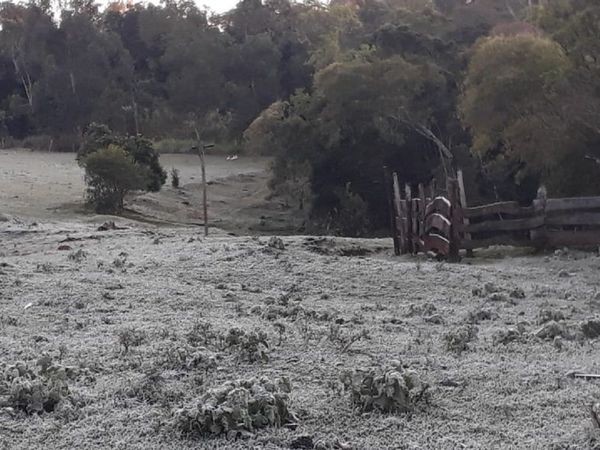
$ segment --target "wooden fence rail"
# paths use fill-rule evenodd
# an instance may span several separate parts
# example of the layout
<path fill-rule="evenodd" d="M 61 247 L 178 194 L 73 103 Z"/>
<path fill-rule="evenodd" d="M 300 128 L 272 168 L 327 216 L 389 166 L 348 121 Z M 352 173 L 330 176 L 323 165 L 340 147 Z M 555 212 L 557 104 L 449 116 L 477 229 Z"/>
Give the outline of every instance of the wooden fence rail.
<path fill-rule="evenodd" d="M 392 213 L 391 218 L 396 254 L 432 252 L 452 260 L 458 259 L 460 249 L 469 251 L 494 245 L 526 246 L 540 248 L 554 248 L 564 246 L 600 246 L 600 197 L 587 197 L 546 199 L 545 189 L 540 189 L 537 197 L 530 206 L 522 206 L 513 201 L 502 202 L 468 207 L 462 180 L 462 174 L 459 170 L 456 178 L 448 178 L 445 192 L 437 194 L 435 184 L 412 186 L 408 184 L 401 188 L 397 175 L 393 172 L 389 188 Z"/>

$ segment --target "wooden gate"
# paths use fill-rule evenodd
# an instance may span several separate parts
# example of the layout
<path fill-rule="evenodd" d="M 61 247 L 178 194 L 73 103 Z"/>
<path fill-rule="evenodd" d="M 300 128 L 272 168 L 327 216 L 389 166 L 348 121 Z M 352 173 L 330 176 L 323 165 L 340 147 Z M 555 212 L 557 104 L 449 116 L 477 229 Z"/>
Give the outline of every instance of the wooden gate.
<path fill-rule="evenodd" d="M 513 201 L 500 202 L 484 205 L 468 207 L 460 169 L 455 178 L 447 178 L 445 190 L 437 192 L 435 182 L 427 186 L 419 183 L 414 191 L 411 185 L 400 186 L 397 174 L 386 171 L 391 217 L 391 227 L 396 254 L 416 254 L 422 252 L 432 252 L 451 261 L 458 261 L 461 248 L 471 253 L 474 249 L 497 245 L 522 246 L 541 248 L 555 248 L 561 246 L 594 247 L 600 246 L 600 197 L 547 198 L 545 189 L 540 188 L 538 196 L 530 206 L 522 206 Z"/>
<path fill-rule="evenodd" d="M 401 189 L 397 174 L 385 175 L 392 187 L 390 197 L 392 214 L 391 223 L 393 231 L 395 254 L 416 254 L 420 252 L 431 252 L 441 257 L 446 257 L 450 259 L 457 259 L 460 247 L 460 227 L 454 225 L 464 223 L 461 214 L 459 184 L 457 179 L 448 179 L 446 188 L 445 195 L 437 195 L 435 181 L 426 187 L 418 183 L 416 193 L 408 183 Z"/>

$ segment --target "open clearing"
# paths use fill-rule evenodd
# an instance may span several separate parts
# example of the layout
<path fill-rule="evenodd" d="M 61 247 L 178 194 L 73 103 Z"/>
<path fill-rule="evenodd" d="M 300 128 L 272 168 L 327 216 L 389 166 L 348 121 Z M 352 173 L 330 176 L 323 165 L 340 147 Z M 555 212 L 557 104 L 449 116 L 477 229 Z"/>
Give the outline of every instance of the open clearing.
<path fill-rule="evenodd" d="M 307 435 L 322 448 L 382 449 L 387 448 L 586 448 L 591 421 L 588 407 L 598 399 L 598 381 L 569 378 L 570 370 L 600 373 L 597 340 L 584 325 L 600 308 L 598 271 L 600 259 L 591 254 L 561 253 L 547 257 L 481 258 L 455 265 L 391 257 L 390 241 L 284 237 L 285 250 L 267 245 L 268 238 L 235 237 L 219 234 L 203 239 L 195 228 L 159 228 L 118 220 L 128 229 L 97 231 L 97 223 L 37 223 L 13 219 L 0 224 L 0 350 L 1 380 L 0 440 L 6 448 L 289 448 L 299 435 Z M 181 434 L 174 416 L 176 409 L 194 404 L 206 391 L 231 379 L 259 377 L 287 377 L 292 385 L 289 406 L 299 418 L 296 427 L 266 428 L 233 441 L 225 437 L 190 439 Z M 411 415 L 363 413 L 352 407 L 349 395 L 340 388 L 339 378 L 345 369 L 388 365 L 392 359 L 430 385 L 428 402 L 417 405 Z M 34 369 L 41 358 L 67 370 L 68 389 L 52 412 L 28 414 L 6 400 L 7 374 L 18 361 Z M 235 327 L 247 332 L 257 329 L 267 332 L 268 359 L 251 362 L 239 351 L 207 336 L 222 336 Z M 464 348 L 450 347 L 446 335 L 468 326 L 477 327 Z M 186 362 L 187 355 L 199 353 L 214 355 L 213 365 L 197 367 Z M 343 338 L 364 331 L 370 335 L 344 348 Z"/>
<path fill-rule="evenodd" d="M 84 196 L 85 188 L 82 169 L 78 166 L 73 153 L 44 153 L 18 149 L 14 150 L 0 150 L 0 213 L 35 219 L 80 221 L 90 214 L 84 210 Z M 269 192 L 267 187 L 269 158 L 242 157 L 234 161 L 228 161 L 222 155 L 208 155 L 206 160 L 209 189 L 208 193 L 210 222 L 212 226 L 243 234 L 250 232 L 266 233 L 275 231 L 288 233 L 300 225 L 303 218 L 294 218 L 289 209 L 275 199 L 267 200 Z M 180 172 L 180 189 L 171 188 L 169 179 L 159 193 L 131 194 L 126 203 L 128 217 L 165 223 L 190 224 L 201 224 L 203 220 L 201 216 L 201 179 L 199 157 L 188 154 L 167 154 L 160 157 L 161 163 L 168 173 L 174 167 Z"/>

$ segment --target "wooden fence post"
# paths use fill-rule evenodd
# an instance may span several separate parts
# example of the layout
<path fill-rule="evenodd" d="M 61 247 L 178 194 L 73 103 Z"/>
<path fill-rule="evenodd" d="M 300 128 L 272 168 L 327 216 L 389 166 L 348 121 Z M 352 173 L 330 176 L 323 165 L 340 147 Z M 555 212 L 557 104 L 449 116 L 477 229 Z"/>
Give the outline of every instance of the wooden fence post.
<path fill-rule="evenodd" d="M 414 254 L 414 232 L 412 208 L 412 190 L 409 184 L 406 184 L 405 187 L 406 210 L 407 228 L 407 234 L 406 238 L 407 242 L 407 252 Z"/>
<path fill-rule="evenodd" d="M 419 198 L 418 207 L 418 240 L 419 250 L 421 250 L 421 244 L 423 240 L 425 233 L 425 209 L 427 204 L 426 197 L 425 188 L 423 184 L 419 182 L 418 189 Z"/>
<path fill-rule="evenodd" d="M 457 177 L 459 192 L 459 197 L 461 204 L 461 208 L 467 208 L 468 204 L 467 203 L 466 191 L 464 185 L 463 172 L 461 168 L 457 172 Z M 464 240 L 471 240 L 471 236 L 470 233 L 464 232 Z M 473 249 L 467 249 L 467 257 L 473 257 Z M 470 222 L 468 218 L 464 218 L 463 223 L 466 227 Z"/>
<path fill-rule="evenodd" d="M 208 216 L 207 193 L 207 184 L 206 173 L 205 158 L 205 154 L 204 149 L 200 149 L 201 170 L 203 190 L 203 207 L 204 229 L 204 236 L 207 237 L 209 233 L 208 228 Z"/>
<path fill-rule="evenodd" d="M 451 215 L 450 219 L 451 223 L 450 236 L 450 242 L 448 260 L 451 262 L 460 262 L 460 257 L 461 239 L 460 234 L 463 227 L 463 217 L 462 208 L 460 202 L 460 194 L 457 179 L 451 178 L 447 178 L 447 184 L 448 200 L 450 201 L 451 207 Z"/>
<path fill-rule="evenodd" d="M 530 231 L 530 238 L 537 250 L 543 249 L 547 243 L 547 236 L 545 223 L 546 219 L 547 191 L 543 185 L 538 189 L 536 198 L 533 202 L 533 208 L 537 217 L 542 217 L 544 224 L 539 228 Z"/>
<path fill-rule="evenodd" d="M 396 227 L 399 238 L 399 249 L 401 254 L 405 254 L 407 250 L 406 237 L 406 220 L 405 218 L 406 214 L 401 195 L 400 191 L 400 187 L 397 174 L 395 171 L 392 175 L 393 179 L 393 187 L 394 205 L 396 213 Z"/>
<path fill-rule="evenodd" d="M 390 218 L 390 228 L 392 235 L 394 248 L 394 252 L 396 256 L 400 255 L 401 251 L 398 237 L 397 228 L 397 220 L 396 211 L 394 205 L 395 202 L 393 196 L 394 195 L 393 190 L 391 174 L 389 168 L 386 166 L 383 167 L 384 172 L 385 190 L 387 195 Z"/>

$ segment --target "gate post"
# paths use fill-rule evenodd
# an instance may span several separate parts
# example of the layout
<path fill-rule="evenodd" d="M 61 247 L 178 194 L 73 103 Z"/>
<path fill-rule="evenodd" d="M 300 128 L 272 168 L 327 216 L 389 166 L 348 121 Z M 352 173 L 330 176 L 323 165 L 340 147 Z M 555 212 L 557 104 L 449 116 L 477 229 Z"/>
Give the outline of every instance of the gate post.
<path fill-rule="evenodd" d="M 451 215 L 450 220 L 451 224 L 449 254 L 447 259 L 451 262 L 460 262 L 461 232 L 463 228 L 463 214 L 460 200 L 460 196 L 458 180 L 453 178 L 447 178 L 447 184 L 448 200 L 450 201 L 451 207 Z"/>
<path fill-rule="evenodd" d="M 389 212 L 390 216 L 390 228 L 392 235 L 394 248 L 394 252 L 396 256 L 400 255 L 401 251 L 400 244 L 397 231 L 397 225 L 396 210 L 394 206 L 392 177 L 389 169 L 387 166 L 383 166 L 384 174 L 384 178 L 385 190 L 387 195 Z"/>

